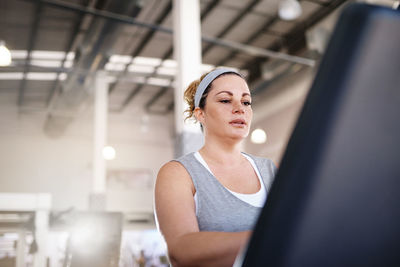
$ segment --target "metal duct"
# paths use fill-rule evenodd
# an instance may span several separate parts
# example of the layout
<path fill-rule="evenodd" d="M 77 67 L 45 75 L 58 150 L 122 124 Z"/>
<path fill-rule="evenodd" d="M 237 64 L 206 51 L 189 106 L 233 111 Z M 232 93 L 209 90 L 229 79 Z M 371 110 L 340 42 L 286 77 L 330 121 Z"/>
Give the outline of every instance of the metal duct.
<path fill-rule="evenodd" d="M 44 132 L 51 137 L 58 137 L 63 134 L 70 123 L 71 123 L 81 107 L 87 101 L 90 94 L 90 88 L 96 71 L 101 70 L 107 62 L 112 53 L 112 49 L 116 39 L 122 28 L 120 23 L 114 20 L 110 20 L 94 17 L 89 26 L 83 40 L 75 52 L 74 65 L 66 80 L 61 85 L 60 92 L 53 103 L 44 125 Z M 106 0 L 98 2 L 96 9 L 106 10 L 113 13 L 134 17 L 139 13 L 141 8 L 140 1 L 124 0 Z"/>

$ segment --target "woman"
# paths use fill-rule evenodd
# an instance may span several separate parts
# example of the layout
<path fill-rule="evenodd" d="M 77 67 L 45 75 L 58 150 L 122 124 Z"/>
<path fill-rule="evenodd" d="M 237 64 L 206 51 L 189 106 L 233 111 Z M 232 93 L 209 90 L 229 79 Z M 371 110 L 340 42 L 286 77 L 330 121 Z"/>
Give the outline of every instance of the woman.
<path fill-rule="evenodd" d="M 241 153 L 241 141 L 248 135 L 252 118 L 251 97 L 247 83 L 240 74 L 230 69 L 220 68 L 214 70 L 191 83 L 185 92 L 185 100 L 189 103 L 188 114 L 201 123 L 205 139 L 204 145 L 198 152 L 192 153 L 167 163 L 160 169 L 155 186 L 155 205 L 158 224 L 167 244 L 169 257 L 173 266 L 232 266 L 236 256 L 242 246 L 246 244 L 258 215 L 264 202 L 275 171 L 272 161 Z"/>

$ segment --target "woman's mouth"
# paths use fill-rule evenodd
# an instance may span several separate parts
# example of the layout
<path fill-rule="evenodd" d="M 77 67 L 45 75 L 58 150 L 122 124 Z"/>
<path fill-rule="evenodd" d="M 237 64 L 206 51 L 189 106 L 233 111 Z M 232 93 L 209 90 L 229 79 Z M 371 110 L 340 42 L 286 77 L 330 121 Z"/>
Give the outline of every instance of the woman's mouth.
<path fill-rule="evenodd" d="M 229 122 L 232 126 L 237 127 L 245 127 L 247 125 L 245 121 L 246 120 L 240 119 L 237 119 L 233 120 Z"/>

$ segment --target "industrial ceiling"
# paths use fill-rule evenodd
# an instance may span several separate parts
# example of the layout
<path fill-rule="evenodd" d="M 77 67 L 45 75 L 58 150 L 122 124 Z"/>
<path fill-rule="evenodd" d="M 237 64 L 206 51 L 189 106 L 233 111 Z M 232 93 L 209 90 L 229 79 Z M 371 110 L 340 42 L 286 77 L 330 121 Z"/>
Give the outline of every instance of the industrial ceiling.
<path fill-rule="evenodd" d="M 43 128 L 51 135 L 61 135 L 72 119 L 82 113 L 83 106 L 89 102 L 94 74 L 101 70 L 109 75 L 111 84 L 109 90 L 109 111 L 113 113 L 128 112 L 134 100 L 138 99 L 143 112 L 162 116 L 174 112 L 173 83 L 176 72 L 173 56 L 172 15 L 173 1 L 166 0 L 0 0 L 0 39 L 5 41 L 13 56 L 13 63 L 7 67 L 0 67 L 0 97 L 2 105 L 17 106 L 18 113 L 31 112 L 44 112 Z M 278 16 L 279 0 L 200 0 L 201 18 L 203 72 L 221 65 L 237 68 L 244 72 L 255 97 L 260 92 L 268 89 L 269 84 L 298 69 L 312 67 L 320 55 L 308 47 L 306 34 L 312 28 L 344 4 L 347 0 L 299 0 L 303 13 L 296 20 L 286 21 Z"/>

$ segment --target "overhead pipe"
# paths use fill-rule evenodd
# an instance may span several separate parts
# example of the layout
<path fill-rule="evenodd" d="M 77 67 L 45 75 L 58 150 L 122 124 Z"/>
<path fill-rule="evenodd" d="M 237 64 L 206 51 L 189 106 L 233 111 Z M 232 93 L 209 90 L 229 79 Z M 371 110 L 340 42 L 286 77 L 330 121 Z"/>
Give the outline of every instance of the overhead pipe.
<path fill-rule="evenodd" d="M 89 7 L 85 7 L 75 4 L 67 3 L 56 0 L 38 0 L 41 2 L 52 6 L 86 13 L 91 15 L 121 22 L 147 28 L 169 34 L 173 34 L 173 30 L 167 27 L 150 23 L 142 22 L 130 17 L 107 11 L 99 10 Z M 315 61 L 311 59 L 294 56 L 279 52 L 255 47 L 237 42 L 224 40 L 208 36 L 202 35 L 202 41 L 225 47 L 234 50 L 236 50 L 255 56 L 281 59 L 304 65 L 311 66 L 315 66 Z M 32 0 L 24 0 L 27 1 L 34 1 Z"/>
<path fill-rule="evenodd" d="M 99 70 L 103 69 L 112 53 L 115 37 L 119 34 L 120 30 L 119 23 L 116 21 L 105 20 L 99 17 L 95 17 L 91 22 L 86 35 L 76 51 L 72 70 L 68 74 L 67 79 L 62 83 L 60 93 L 54 101 L 49 109 L 48 116 L 44 124 L 44 130 L 49 136 L 56 137 L 62 134 L 75 117 L 88 97 L 94 74 Z M 102 8 L 107 8 L 113 12 L 122 13 L 126 16 L 136 16 L 140 10 L 137 1 L 125 0 L 107 0 Z M 71 114 L 64 116 L 58 116 L 60 110 L 65 114 Z M 80 70 L 87 70 L 83 72 Z"/>
<path fill-rule="evenodd" d="M 61 62 L 60 66 L 61 66 L 62 69 L 66 61 L 68 56 L 68 51 L 69 53 L 72 49 L 74 44 L 77 38 L 77 35 L 79 31 L 84 18 L 84 14 L 80 14 L 80 15 L 77 21 L 74 26 L 74 28 L 71 34 L 70 34 L 68 42 L 65 48 L 65 53 L 64 57 Z M 60 74 L 63 73 L 61 69 L 57 71 L 57 77 L 55 81 L 52 86 L 46 102 L 46 106 L 49 108 L 52 103 L 53 97 L 55 92 L 58 87 L 59 89 L 60 81 Z M 90 0 L 86 0 L 87 3 Z"/>
<path fill-rule="evenodd" d="M 167 34 L 172 34 L 173 30 L 169 28 L 162 26 L 149 23 L 141 22 L 133 18 L 126 15 L 116 14 L 114 10 L 109 11 L 101 10 L 90 7 L 85 7 L 75 4 L 68 3 L 56 0 L 38 0 L 38 2 L 51 6 L 70 10 L 92 15 L 98 18 L 103 18 L 147 28 L 157 31 L 163 32 Z M 263 49 L 240 43 L 206 36 L 203 35 L 202 41 L 216 45 L 226 47 L 234 51 L 243 52 L 252 55 L 260 57 L 275 58 L 309 66 L 314 66 L 315 60 L 290 55 L 270 50 Z M 88 69 L 90 73 L 102 67 L 106 61 L 102 56 L 93 57 L 93 55 L 98 55 L 98 51 L 93 50 L 93 53 L 89 55 L 87 59 L 93 63 L 91 66 L 98 65 L 94 67 L 87 67 L 89 64 L 77 64 L 75 69 Z M 76 72 L 68 77 L 67 81 L 74 80 L 82 85 L 85 85 L 85 81 L 87 82 L 91 75 Z M 76 103 L 85 98 L 87 91 L 81 90 L 80 93 L 76 93 L 71 97 L 65 97 L 68 106 L 72 103 Z M 74 84 L 70 82 L 66 84 L 64 92 L 68 92 L 68 84 Z M 87 76 L 83 80 L 83 75 Z M 98 48 L 94 44 L 93 47 Z M 78 51 L 78 58 L 80 54 Z"/>

